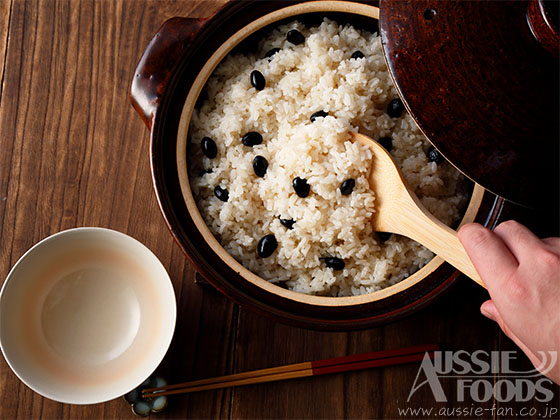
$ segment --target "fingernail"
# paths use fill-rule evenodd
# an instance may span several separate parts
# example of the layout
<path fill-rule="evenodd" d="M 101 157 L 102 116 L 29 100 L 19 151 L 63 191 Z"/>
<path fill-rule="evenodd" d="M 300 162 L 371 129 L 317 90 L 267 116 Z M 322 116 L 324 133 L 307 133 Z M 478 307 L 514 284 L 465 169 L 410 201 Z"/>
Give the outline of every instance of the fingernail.
<path fill-rule="evenodd" d="M 483 307 L 482 306 L 480 310 L 483 315 L 491 320 L 495 321 L 495 320 L 494 316 Z"/>

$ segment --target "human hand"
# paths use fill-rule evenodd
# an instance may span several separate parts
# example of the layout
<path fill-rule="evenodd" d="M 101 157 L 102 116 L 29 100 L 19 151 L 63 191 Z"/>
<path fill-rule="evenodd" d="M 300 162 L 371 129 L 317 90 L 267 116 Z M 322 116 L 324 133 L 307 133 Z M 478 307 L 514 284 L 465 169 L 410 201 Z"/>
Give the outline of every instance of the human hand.
<path fill-rule="evenodd" d="M 490 293 L 491 299 L 483 303 L 480 309 L 483 315 L 497 322 L 505 334 L 515 342 L 528 357 L 537 369 L 541 365 L 543 353 L 550 351 L 560 352 L 560 238 L 552 238 L 540 239 L 524 226 L 514 221 L 507 221 L 498 225 L 493 232 L 478 224 L 473 223 L 463 226 L 458 232 L 460 240 Z M 560 383 L 560 363 L 556 363 L 556 367 L 544 374 L 557 383 Z"/>

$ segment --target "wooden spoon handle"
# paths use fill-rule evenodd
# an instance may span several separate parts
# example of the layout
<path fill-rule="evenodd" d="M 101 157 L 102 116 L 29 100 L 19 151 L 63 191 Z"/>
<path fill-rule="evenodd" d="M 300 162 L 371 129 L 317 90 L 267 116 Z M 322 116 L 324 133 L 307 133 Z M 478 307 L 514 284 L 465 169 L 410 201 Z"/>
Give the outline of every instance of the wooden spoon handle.
<path fill-rule="evenodd" d="M 461 243 L 458 238 L 457 232 L 441 222 L 437 219 L 424 207 L 416 196 L 412 196 L 410 201 L 404 203 L 401 209 L 403 216 L 400 227 L 405 235 L 415 240 L 425 246 L 483 287 L 485 286 Z M 406 220 L 404 227 L 402 220 Z"/>
<path fill-rule="evenodd" d="M 431 223 L 427 223 L 425 228 L 429 233 L 429 239 L 427 236 L 426 240 L 432 243 L 426 244 L 428 248 L 449 263 L 483 287 L 485 287 L 483 282 L 465 250 L 458 238 L 457 232 L 444 225 L 442 226 L 436 226 Z"/>

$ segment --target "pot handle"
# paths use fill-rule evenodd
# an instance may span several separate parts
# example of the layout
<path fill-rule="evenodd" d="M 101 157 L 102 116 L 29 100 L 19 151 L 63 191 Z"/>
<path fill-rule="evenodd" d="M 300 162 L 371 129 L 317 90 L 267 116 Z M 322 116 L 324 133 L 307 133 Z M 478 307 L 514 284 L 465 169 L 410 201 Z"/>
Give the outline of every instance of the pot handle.
<path fill-rule="evenodd" d="M 198 33 L 207 19 L 202 19 L 175 17 L 163 23 L 148 45 L 137 65 L 130 89 L 130 99 L 134 108 L 140 115 L 146 125 L 150 129 L 161 98 L 178 64 L 183 53 Z"/>

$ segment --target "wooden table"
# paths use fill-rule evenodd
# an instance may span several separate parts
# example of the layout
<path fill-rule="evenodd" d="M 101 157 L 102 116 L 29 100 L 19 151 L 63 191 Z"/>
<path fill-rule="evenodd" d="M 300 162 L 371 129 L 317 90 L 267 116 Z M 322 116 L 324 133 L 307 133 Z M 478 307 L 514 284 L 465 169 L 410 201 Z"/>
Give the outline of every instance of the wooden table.
<path fill-rule="evenodd" d="M 479 306 L 488 296 L 480 287 L 463 277 L 451 291 L 430 307 L 398 323 L 364 331 L 348 333 L 315 332 L 274 323 L 237 306 L 212 289 L 194 285 L 195 274 L 171 238 L 160 213 L 152 189 L 148 159 L 148 132 L 128 100 L 129 83 L 137 62 L 149 40 L 163 22 L 173 16 L 205 17 L 227 0 L 207 2 L 197 0 L 171 1 L 126 0 L 122 1 L 40 1 L 0 0 L 0 278 L 4 279 L 11 267 L 28 248 L 51 233 L 78 226 L 103 226 L 124 232 L 143 242 L 159 257 L 171 275 L 178 302 L 178 320 L 174 341 L 159 371 L 171 383 L 336 356 L 429 343 L 444 343 L 452 350 L 516 350 L 515 345 L 501 333 L 496 325 L 479 314 Z M 546 408 L 559 406 L 558 388 L 554 388 L 554 400 L 542 404 L 535 401 L 502 403 L 493 398 L 480 404 L 468 398 L 463 403 L 457 400 L 457 380 L 441 380 L 449 402 L 437 404 L 428 385 L 423 386 L 406 402 L 419 369 L 416 364 L 206 392 L 171 398 L 168 409 L 154 418 L 429 418 L 435 414 L 401 414 L 398 409 L 482 407 L 483 415 L 473 413 L 462 418 L 508 418 L 512 415 L 499 415 L 498 409 L 536 408 L 541 416 Z M 64 405 L 41 397 L 19 382 L 2 357 L 0 363 L 0 419 L 52 418 L 132 418 L 130 407 L 121 398 L 102 404 L 86 406 Z M 529 363 L 519 350 L 516 369 L 528 369 Z M 491 382 L 496 383 L 502 376 L 496 375 Z"/>

